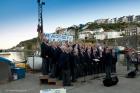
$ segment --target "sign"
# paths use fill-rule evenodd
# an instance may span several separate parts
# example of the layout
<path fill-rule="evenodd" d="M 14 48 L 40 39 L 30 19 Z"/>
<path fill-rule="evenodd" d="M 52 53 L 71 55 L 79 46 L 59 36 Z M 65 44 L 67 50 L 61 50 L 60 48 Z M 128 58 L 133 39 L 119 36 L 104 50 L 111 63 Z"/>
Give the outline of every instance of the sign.
<path fill-rule="evenodd" d="M 63 42 L 64 41 L 73 42 L 73 36 L 66 35 L 56 34 L 45 34 L 46 38 L 50 41 Z"/>
<path fill-rule="evenodd" d="M 44 90 L 40 90 L 40 93 L 66 93 L 66 89 L 46 89 Z"/>

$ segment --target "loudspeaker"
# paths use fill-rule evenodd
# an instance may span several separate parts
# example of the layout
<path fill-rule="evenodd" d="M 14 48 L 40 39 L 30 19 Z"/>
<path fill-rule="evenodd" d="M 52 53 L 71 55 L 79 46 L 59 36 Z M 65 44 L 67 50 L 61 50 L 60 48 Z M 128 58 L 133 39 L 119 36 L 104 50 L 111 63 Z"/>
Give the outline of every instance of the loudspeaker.
<path fill-rule="evenodd" d="M 134 71 L 136 70 L 132 71 L 127 74 L 127 78 L 135 78 L 136 75 L 136 71 Z"/>
<path fill-rule="evenodd" d="M 119 80 L 117 76 L 113 76 L 115 77 L 111 77 L 110 79 L 105 78 L 103 81 L 104 86 L 109 87 L 115 85 L 119 82 Z"/>

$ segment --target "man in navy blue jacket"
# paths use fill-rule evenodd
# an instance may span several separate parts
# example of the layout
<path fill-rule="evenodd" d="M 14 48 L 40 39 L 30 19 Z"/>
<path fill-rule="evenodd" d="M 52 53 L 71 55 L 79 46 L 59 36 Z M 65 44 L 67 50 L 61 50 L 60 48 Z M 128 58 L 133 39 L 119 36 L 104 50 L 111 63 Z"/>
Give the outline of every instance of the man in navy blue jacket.
<path fill-rule="evenodd" d="M 62 70 L 62 76 L 63 82 L 63 86 L 71 86 L 70 73 L 70 67 L 69 56 L 68 47 L 64 46 L 61 47 L 62 51 L 60 55 L 59 61 L 60 65 L 60 67 Z"/>
<path fill-rule="evenodd" d="M 49 49 L 50 49 L 47 43 L 49 42 L 47 40 L 43 40 L 43 42 L 41 44 L 41 50 L 42 64 L 42 74 L 44 75 L 48 75 L 49 71 L 49 51 L 50 53 Z"/>
<path fill-rule="evenodd" d="M 111 74 L 112 62 L 112 56 L 111 49 L 110 48 L 106 48 L 106 51 L 104 57 L 105 55 L 105 61 L 104 59 L 105 63 L 105 68 L 106 78 L 109 79 L 111 78 Z"/>

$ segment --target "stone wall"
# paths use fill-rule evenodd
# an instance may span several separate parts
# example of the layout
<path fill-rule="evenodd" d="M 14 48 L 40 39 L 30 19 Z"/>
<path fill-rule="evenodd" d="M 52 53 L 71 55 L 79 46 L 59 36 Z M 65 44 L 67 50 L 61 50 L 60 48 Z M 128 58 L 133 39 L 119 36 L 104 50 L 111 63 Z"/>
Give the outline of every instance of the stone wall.
<path fill-rule="evenodd" d="M 120 46 L 126 46 L 137 49 L 137 47 L 140 47 L 140 36 L 127 36 L 120 38 L 116 39 L 117 44 Z"/>
<path fill-rule="evenodd" d="M 126 36 L 124 37 L 115 39 L 111 39 L 100 41 L 97 42 L 101 43 L 105 42 L 108 46 L 115 46 L 113 45 L 121 46 L 125 46 L 123 47 L 129 46 L 127 47 L 138 49 L 135 47 L 139 47 L 138 51 L 139 49 L 140 51 L 140 36 Z"/>

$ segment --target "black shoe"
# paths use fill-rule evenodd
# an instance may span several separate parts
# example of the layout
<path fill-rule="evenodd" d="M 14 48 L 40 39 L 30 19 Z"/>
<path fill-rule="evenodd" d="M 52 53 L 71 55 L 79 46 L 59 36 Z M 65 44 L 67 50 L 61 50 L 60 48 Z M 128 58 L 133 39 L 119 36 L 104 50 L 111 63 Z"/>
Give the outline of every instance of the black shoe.
<path fill-rule="evenodd" d="M 71 84 L 65 84 L 62 86 L 74 86 Z"/>
<path fill-rule="evenodd" d="M 56 77 L 52 74 L 50 74 L 49 76 L 50 78 L 54 78 Z"/>
<path fill-rule="evenodd" d="M 58 80 L 62 80 L 62 77 L 58 77 Z"/>
<path fill-rule="evenodd" d="M 72 82 L 76 82 L 78 80 L 72 80 Z"/>

